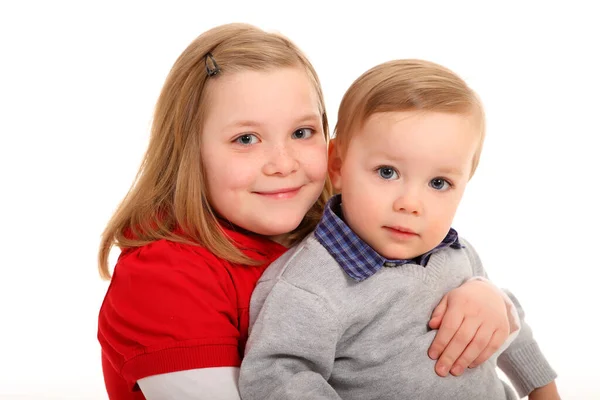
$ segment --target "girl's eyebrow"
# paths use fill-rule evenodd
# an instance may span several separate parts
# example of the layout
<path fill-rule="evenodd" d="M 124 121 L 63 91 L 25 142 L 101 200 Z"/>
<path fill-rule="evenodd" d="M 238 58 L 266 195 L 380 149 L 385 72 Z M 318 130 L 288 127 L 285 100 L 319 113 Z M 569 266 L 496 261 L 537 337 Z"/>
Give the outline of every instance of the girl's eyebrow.
<path fill-rule="evenodd" d="M 311 113 L 307 113 L 297 119 L 297 122 L 314 121 L 320 121 L 322 116 L 316 113 L 312 112 Z"/>
<path fill-rule="evenodd" d="M 256 121 L 250 120 L 238 120 L 240 121 L 235 121 L 226 125 L 226 128 L 231 128 L 250 127 L 254 128 L 256 127 L 260 127 L 262 124 Z"/>
<path fill-rule="evenodd" d="M 226 125 L 225 129 L 238 128 L 245 128 L 247 127 L 254 128 L 260 127 L 264 124 L 257 121 L 248 119 L 234 121 Z M 316 113 L 312 112 L 303 115 L 296 119 L 295 118 L 296 123 L 300 123 L 309 121 L 312 122 L 320 122 L 321 116 Z"/>

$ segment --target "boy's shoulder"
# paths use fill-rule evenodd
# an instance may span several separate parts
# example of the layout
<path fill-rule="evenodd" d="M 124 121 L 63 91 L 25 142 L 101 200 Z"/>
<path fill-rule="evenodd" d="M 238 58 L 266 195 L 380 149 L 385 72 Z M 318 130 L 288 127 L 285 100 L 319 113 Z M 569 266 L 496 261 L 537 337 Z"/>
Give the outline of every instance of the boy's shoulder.
<path fill-rule="evenodd" d="M 282 256 L 275 260 L 265 271 L 259 280 L 259 284 L 269 281 L 279 280 L 283 280 L 295 286 L 308 289 L 321 287 L 329 282 L 333 280 L 345 280 L 345 275 L 335 260 L 327 250 L 319 242 L 312 233 L 302 241 L 285 252 Z"/>
<path fill-rule="evenodd" d="M 313 294 L 318 298 L 325 299 L 332 293 L 340 293 L 334 289 L 345 286 L 346 278 L 343 271 L 323 246 L 311 234 L 301 242 L 290 249 L 269 265 L 259 280 L 253 292 L 250 307 L 250 324 L 253 325 L 267 298 L 276 285 L 287 290 L 292 288 Z"/>

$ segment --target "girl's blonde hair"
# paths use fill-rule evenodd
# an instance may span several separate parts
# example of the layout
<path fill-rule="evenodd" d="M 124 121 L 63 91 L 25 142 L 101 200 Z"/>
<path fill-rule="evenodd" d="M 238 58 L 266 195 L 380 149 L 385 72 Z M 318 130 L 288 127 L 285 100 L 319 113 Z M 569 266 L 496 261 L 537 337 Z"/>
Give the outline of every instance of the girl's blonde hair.
<path fill-rule="evenodd" d="M 313 67 L 305 55 L 287 38 L 279 34 L 266 32 L 254 26 L 245 24 L 227 24 L 208 30 L 193 41 L 175 62 L 165 82 L 156 105 L 149 144 L 135 181 L 107 225 L 102 235 L 98 258 L 100 276 L 105 279 L 111 279 L 107 260 L 111 249 L 115 245 L 122 249 L 141 246 L 162 239 L 203 246 L 218 257 L 236 263 L 251 265 L 256 263 L 241 252 L 224 233 L 207 197 L 205 179 L 200 152 L 201 130 L 206 113 L 206 84 L 211 79 L 218 79 L 220 75 L 246 70 L 260 71 L 286 67 L 299 67 L 305 70 L 318 96 L 323 128 L 327 141 L 330 136 L 321 85 Z M 328 180 L 322 194 L 297 228 L 288 235 L 288 242 L 292 244 L 303 238 L 316 226 L 331 192 L 331 186 Z M 208 71 L 213 69 L 213 59 L 220 69 L 216 76 L 209 76 Z"/>
<path fill-rule="evenodd" d="M 344 156 L 352 135 L 362 128 L 367 119 L 372 115 L 379 112 L 424 111 L 444 112 L 468 115 L 475 119 L 480 135 L 480 141 L 472 165 L 472 176 L 478 164 L 485 135 L 485 117 L 483 107 L 477 94 L 456 74 L 443 66 L 427 61 L 411 59 L 388 61 L 371 69 L 358 78 L 345 93 L 340 106 L 334 135 L 340 156 Z"/>

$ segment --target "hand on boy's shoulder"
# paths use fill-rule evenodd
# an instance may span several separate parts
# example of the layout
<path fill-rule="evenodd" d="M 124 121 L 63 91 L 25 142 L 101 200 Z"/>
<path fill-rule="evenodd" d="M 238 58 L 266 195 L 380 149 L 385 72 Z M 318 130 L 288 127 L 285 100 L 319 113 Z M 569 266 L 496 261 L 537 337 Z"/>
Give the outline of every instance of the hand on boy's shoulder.
<path fill-rule="evenodd" d="M 441 376 L 445 376 L 449 373 L 456 376 L 462 375 L 466 368 L 474 368 L 486 361 L 499 349 L 509 336 L 510 325 L 507 314 L 506 305 L 502 296 L 494 286 L 487 282 L 476 280 L 471 280 L 447 293 L 434 311 L 429 324 L 432 329 L 439 329 L 431 346 L 428 353 L 430 358 L 438 360 L 435 367 L 436 373 Z"/>

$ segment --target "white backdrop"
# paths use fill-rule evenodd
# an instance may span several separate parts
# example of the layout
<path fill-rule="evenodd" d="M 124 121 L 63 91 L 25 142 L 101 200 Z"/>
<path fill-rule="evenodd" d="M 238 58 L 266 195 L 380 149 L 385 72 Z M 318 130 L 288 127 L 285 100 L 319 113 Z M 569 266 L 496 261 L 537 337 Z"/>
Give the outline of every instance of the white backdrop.
<path fill-rule="evenodd" d="M 595 251 L 600 245 L 597 185 L 600 171 L 598 146 L 600 94 L 599 23 L 588 2 L 401 2 L 366 1 L 336 5 L 323 1 L 272 2 L 210 1 L 149 3 L 117 2 L 3 2 L 0 6 L 0 158 L 2 227 L 0 231 L 0 399 L 105 399 L 96 332 L 97 313 L 108 284 L 98 278 L 95 266 L 100 232 L 133 179 L 146 146 L 153 105 L 171 65 L 184 48 L 201 32 L 218 24 L 238 21 L 285 33 L 306 52 L 320 74 L 333 127 L 342 93 L 362 71 L 392 58 L 424 58 L 446 65 L 460 74 L 482 97 L 488 114 L 488 135 L 479 170 L 472 180 L 454 226 L 476 246 L 493 280 L 516 293 L 524 306 L 539 343 L 559 375 L 558 386 L 564 399 L 600 399 L 598 335 L 598 261 Z"/>

